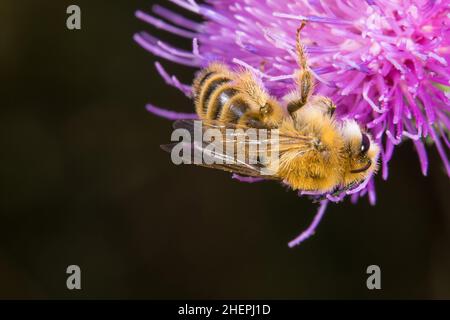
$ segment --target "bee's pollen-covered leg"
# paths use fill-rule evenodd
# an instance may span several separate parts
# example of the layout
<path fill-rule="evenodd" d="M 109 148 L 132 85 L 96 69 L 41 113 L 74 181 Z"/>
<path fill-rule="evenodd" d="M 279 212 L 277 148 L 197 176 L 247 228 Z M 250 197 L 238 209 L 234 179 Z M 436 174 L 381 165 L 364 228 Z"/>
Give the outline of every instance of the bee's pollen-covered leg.
<path fill-rule="evenodd" d="M 303 44 L 301 43 L 300 36 L 301 31 L 305 26 L 307 22 L 302 22 L 301 26 L 297 29 L 296 38 L 296 48 L 298 59 L 298 63 L 301 69 L 296 72 L 295 77 L 298 87 L 298 91 L 295 98 L 289 102 L 287 107 L 290 114 L 294 113 L 296 111 L 305 105 L 308 101 L 312 93 L 314 85 L 314 81 L 313 76 L 310 70 L 308 65 L 307 58 Z"/>

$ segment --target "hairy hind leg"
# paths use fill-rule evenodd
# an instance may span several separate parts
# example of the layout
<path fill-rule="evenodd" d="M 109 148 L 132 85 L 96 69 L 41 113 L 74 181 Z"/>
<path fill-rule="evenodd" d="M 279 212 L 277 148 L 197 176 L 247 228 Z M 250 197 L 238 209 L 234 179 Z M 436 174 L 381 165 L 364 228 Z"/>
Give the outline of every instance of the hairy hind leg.
<path fill-rule="evenodd" d="M 300 37 L 301 30 L 305 27 L 306 23 L 303 21 L 296 33 L 296 50 L 298 58 L 298 63 L 300 68 L 301 69 L 297 71 L 295 76 L 298 88 L 298 91 L 294 93 L 289 102 L 287 106 L 288 112 L 292 115 L 296 111 L 305 105 L 308 101 L 312 93 L 314 85 L 314 79 L 307 62 L 307 59 L 304 47 L 301 42 Z"/>

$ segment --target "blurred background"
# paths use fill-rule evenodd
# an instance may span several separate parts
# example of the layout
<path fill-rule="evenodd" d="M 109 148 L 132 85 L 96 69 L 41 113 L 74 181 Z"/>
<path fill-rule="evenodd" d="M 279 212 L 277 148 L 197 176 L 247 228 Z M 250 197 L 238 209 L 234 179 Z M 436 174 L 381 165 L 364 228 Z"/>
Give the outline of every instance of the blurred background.
<path fill-rule="evenodd" d="M 150 10 L 153 1 L 64 1 L 1 0 L 0 5 L 0 79 L 1 180 L 0 223 L 0 298 L 278 298 L 388 298 L 450 298 L 450 211 L 449 182 L 436 151 L 431 147 L 429 177 L 422 177 L 416 154 L 410 142 L 398 148 L 391 163 L 388 182 L 376 177 L 378 204 L 372 208 L 365 198 L 355 206 L 348 202 L 330 206 L 315 236 L 291 250 L 286 243 L 310 224 L 317 206 L 274 182 L 246 184 L 232 180 L 228 174 L 191 166 L 175 166 L 158 145 L 170 141 L 171 123 L 148 113 L 144 107 L 147 102 L 185 112 L 192 112 L 192 103 L 175 89 L 166 86 L 155 72 L 154 57 L 133 43 L 132 34 L 144 29 L 173 42 L 179 40 L 146 25 L 133 17 L 136 9 Z M 71 4 L 80 5 L 82 13 L 82 30 L 70 32 L 66 27 L 66 8 Z M 82 272 L 82 290 L 69 291 L 66 287 L 66 267 L 72 264 L 80 265 Z M 382 290 L 366 289 L 366 267 L 372 264 L 380 265 L 382 273 Z M 190 82 L 195 71 L 163 61 L 166 68 L 185 82 Z M 172 8 L 168 1 L 158 1 Z M 176 43 L 187 48 L 190 43 Z"/>

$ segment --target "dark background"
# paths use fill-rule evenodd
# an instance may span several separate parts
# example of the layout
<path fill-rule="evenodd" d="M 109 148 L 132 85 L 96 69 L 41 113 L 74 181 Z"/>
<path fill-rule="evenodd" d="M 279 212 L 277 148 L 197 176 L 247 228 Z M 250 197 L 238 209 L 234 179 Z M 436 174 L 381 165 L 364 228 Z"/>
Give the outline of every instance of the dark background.
<path fill-rule="evenodd" d="M 143 24 L 133 16 L 136 9 L 150 10 L 151 1 L 75 1 L 82 9 L 82 31 L 68 31 L 65 26 L 67 1 L 23 1 L 1 0 L 0 5 L 0 123 L 1 137 L 0 298 L 371 298 L 450 298 L 450 207 L 448 179 L 434 148 L 430 149 L 429 177 L 422 177 L 417 157 L 410 142 L 398 148 L 390 165 L 390 177 L 386 182 L 377 176 L 378 204 L 372 208 L 365 199 L 354 205 L 348 202 L 330 206 L 315 236 L 296 248 L 288 249 L 287 243 L 310 223 L 317 206 L 275 183 L 243 184 L 231 179 L 228 174 L 196 167 L 172 165 L 168 154 L 160 150 L 159 145 L 170 140 L 171 123 L 146 112 L 144 105 L 148 102 L 185 112 L 192 111 L 192 103 L 176 90 L 165 85 L 153 68 L 154 58 L 131 41 L 134 31 L 147 30 L 171 42 L 180 40 Z M 82 268 L 82 291 L 66 290 L 66 267 L 73 263 Z M 372 264 L 380 265 L 382 272 L 382 290 L 369 291 L 366 287 L 366 267 Z M 194 70 L 163 61 L 168 70 L 187 83 L 191 80 Z M 184 42 L 176 45 L 190 47 Z"/>

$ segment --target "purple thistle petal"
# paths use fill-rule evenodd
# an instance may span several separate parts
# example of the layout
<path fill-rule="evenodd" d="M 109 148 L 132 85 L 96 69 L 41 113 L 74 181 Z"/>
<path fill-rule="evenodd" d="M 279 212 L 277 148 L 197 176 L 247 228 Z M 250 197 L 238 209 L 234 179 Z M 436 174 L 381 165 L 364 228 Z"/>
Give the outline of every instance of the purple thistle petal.
<path fill-rule="evenodd" d="M 172 86 L 178 89 L 182 92 L 188 97 L 191 97 L 192 93 L 192 89 L 191 86 L 186 85 L 179 82 L 177 78 L 174 76 L 170 76 L 159 62 L 155 62 L 155 66 L 157 70 L 160 75 L 168 85 Z"/>
<path fill-rule="evenodd" d="M 326 194 L 326 198 L 330 201 L 336 203 L 343 201 L 346 195 L 345 193 L 341 193 L 340 195 L 336 196 L 330 194 Z"/>
<path fill-rule="evenodd" d="M 371 175 L 367 178 L 360 184 L 356 187 L 350 190 L 346 191 L 346 194 L 349 195 L 359 192 L 365 188 L 369 182 L 373 177 L 373 175 Z"/>
<path fill-rule="evenodd" d="M 298 245 L 305 240 L 314 234 L 316 229 L 324 215 L 328 204 L 328 200 L 322 200 L 319 208 L 312 222 L 309 227 L 298 236 L 294 239 L 289 242 L 288 245 L 291 248 Z"/>
<path fill-rule="evenodd" d="M 159 40 L 155 38 L 144 32 L 133 36 L 134 40 L 145 49 L 151 53 L 155 55 L 174 62 L 187 66 L 196 67 L 200 66 L 199 62 L 195 60 L 191 59 L 182 58 L 167 51 L 161 48 L 159 44 Z"/>
<path fill-rule="evenodd" d="M 374 178 L 373 180 L 372 178 L 367 187 L 369 200 L 369 202 L 373 207 L 376 203 L 376 196 Z"/>
<path fill-rule="evenodd" d="M 310 196 L 319 196 L 323 194 L 320 192 L 314 191 L 310 191 L 302 190 L 298 192 L 299 196 L 305 196 L 303 195 Z"/>
<path fill-rule="evenodd" d="M 178 28 L 152 16 L 142 11 L 137 10 L 135 14 L 137 18 L 155 27 L 156 28 L 161 29 L 182 37 L 189 38 L 194 38 L 196 34 L 192 32 L 182 29 Z"/>
<path fill-rule="evenodd" d="M 193 31 L 199 32 L 201 28 L 201 24 L 198 23 L 188 19 L 178 14 L 159 5 L 155 5 L 152 7 L 152 11 L 156 14 L 168 20 L 177 25 Z"/>
<path fill-rule="evenodd" d="M 195 119 L 199 119 L 196 113 L 180 113 L 169 110 L 163 109 L 147 103 L 146 107 L 147 111 L 148 111 L 158 116 L 171 120 Z"/>
<path fill-rule="evenodd" d="M 427 153 L 425 149 L 424 145 L 422 141 L 416 140 L 418 141 L 414 141 L 414 144 L 418 155 L 422 173 L 425 176 L 427 176 L 428 166 L 428 158 Z"/>
<path fill-rule="evenodd" d="M 443 162 L 448 175 L 450 176 L 450 163 L 440 139 L 437 135 L 434 130 L 431 126 L 429 126 L 429 130 L 432 138 L 433 138 L 434 141 L 439 154 Z"/>
<path fill-rule="evenodd" d="M 356 194 L 353 194 L 350 196 L 350 200 L 352 204 L 356 204 L 360 196 L 358 193 L 354 193 Z"/>
<path fill-rule="evenodd" d="M 232 178 L 237 180 L 241 182 L 250 183 L 260 182 L 265 180 L 264 178 L 252 177 L 245 176 L 241 176 L 237 174 L 232 174 Z"/>
<path fill-rule="evenodd" d="M 446 134 L 442 128 L 443 127 L 439 127 L 440 134 L 442 138 L 444 141 L 444 142 L 448 149 L 450 149 L 450 143 L 449 139 L 448 139 Z"/>

